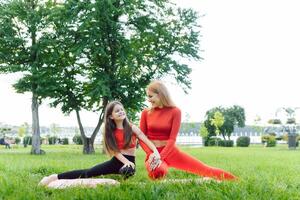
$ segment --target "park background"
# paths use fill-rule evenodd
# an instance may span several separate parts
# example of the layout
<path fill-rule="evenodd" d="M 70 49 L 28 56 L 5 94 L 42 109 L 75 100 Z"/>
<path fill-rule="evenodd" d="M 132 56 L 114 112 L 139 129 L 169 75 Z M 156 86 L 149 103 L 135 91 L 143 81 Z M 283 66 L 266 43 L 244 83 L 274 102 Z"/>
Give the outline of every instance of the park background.
<path fill-rule="evenodd" d="M 188 0 L 183 2 L 177 1 L 180 6 L 196 8 L 201 16 L 199 22 L 201 26 L 201 47 L 203 60 L 199 62 L 190 61 L 190 65 L 193 69 L 191 76 L 192 88 L 188 95 L 184 94 L 174 83 L 168 83 L 177 105 L 183 110 L 183 122 L 200 122 L 204 120 L 205 112 L 213 107 L 239 105 L 245 108 L 246 118 L 248 125 L 254 124 L 257 115 L 261 117 L 262 125 L 266 125 L 267 121 L 273 118 L 278 108 L 285 107 L 298 107 L 300 98 L 297 89 L 298 75 L 296 70 L 299 63 L 297 56 L 299 49 L 299 30 L 296 25 L 299 18 L 297 1 L 194 1 Z M 76 188 L 58 191 L 38 187 L 37 184 L 42 177 L 50 174 L 77 168 L 85 168 L 108 159 L 105 155 L 101 154 L 101 146 L 96 146 L 96 154 L 83 156 L 82 151 L 82 145 L 42 145 L 46 155 L 34 156 L 29 154 L 29 149 L 16 144 L 12 149 L 0 148 L 0 199 L 201 199 L 300 199 L 299 192 L 299 149 L 289 150 L 286 144 L 279 144 L 269 149 L 264 144 L 256 144 L 245 148 L 236 146 L 232 148 L 224 147 L 189 148 L 181 146 L 182 150 L 194 156 L 207 164 L 228 170 L 240 177 L 240 182 L 210 182 L 199 184 L 193 181 L 186 184 L 167 184 L 163 182 L 153 182 L 148 179 L 143 165 L 144 153 L 139 150 L 137 154 L 137 175 L 129 181 L 124 181 L 116 176 L 110 176 L 122 182 L 120 187 L 112 187 L 100 186 L 95 189 Z M 15 94 L 10 85 L 16 81 L 15 75 L 1 75 L 0 93 L 1 97 L 0 102 L 1 108 L 0 121 L 5 125 L 19 125 L 31 121 L 31 95 L 25 94 Z M 75 116 L 66 117 L 62 115 L 60 111 L 49 107 L 45 103 L 40 107 L 40 126 L 49 126 L 54 123 L 64 126 L 76 126 Z M 196 176 L 171 169 L 167 179 L 186 179 L 197 180 Z M 87 126 L 95 126 L 95 115 L 86 112 L 82 117 Z"/>
<path fill-rule="evenodd" d="M 201 26 L 200 32 L 201 36 L 200 40 L 200 56 L 204 59 L 199 61 L 188 61 L 189 66 L 192 67 L 191 80 L 192 86 L 187 95 L 171 80 L 169 84 L 172 95 L 177 105 L 182 109 L 183 121 L 198 122 L 203 121 L 206 111 L 217 106 L 231 106 L 236 104 L 245 108 L 247 124 L 253 124 L 257 115 L 261 117 L 262 122 L 266 123 L 269 119 L 274 117 L 276 110 L 280 107 L 299 107 L 300 97 L 298 86 L 299 74 L 297 70 L 300 64 L 298 56 L 300 45 L 300 28 L 296 25 L 300 17 L 299 8 L 296 0 L 282 1 L 284 0 L 246 1 L 231 0 L 225 1 L 214 0 L 210 1 L 206 0 L 188 0 L 184 1 L 175 1 L 180 7 L 190 7 L 199 12 L 200 17 L 198 21 Z M 17 94 L 11 86 L 17 79 L 15 75 L 0 75 L 0 122 L 13 125 L 20 125 L 25 122 L 31 123 L 31 94 Z M 63 115 L 59 109 L 49 108 L 46 102 L 40 106 L 40 125 L 49 126 L 52 122 L 64 126 L 77 126 L 76 117 L 74 113 L 67 117 Z M 82 119 L 87 126 L 95 126 L 98 116 L 90 112 L 85 112 Z"/>

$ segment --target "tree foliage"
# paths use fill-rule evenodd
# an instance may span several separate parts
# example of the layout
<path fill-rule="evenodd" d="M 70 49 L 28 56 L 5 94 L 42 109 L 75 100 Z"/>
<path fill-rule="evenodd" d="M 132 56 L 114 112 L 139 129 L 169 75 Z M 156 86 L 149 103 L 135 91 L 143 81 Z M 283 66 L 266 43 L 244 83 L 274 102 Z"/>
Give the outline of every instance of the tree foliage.
<path fill-rule="evenodd" d="M 118 99 L 123 103 L 131 119 L 137 118 L 136 114 L 144 105 L 145 98 L 144 89 L 151 80 L 168 76 L 174 78 L 185 91 L 190 87 L 189 75 L 192 69 L 180 60 L 180 58 L 188 58 L 199 59 L 199 27 L 197 23 L 197 13 L 191 9 L 182 9 L 167 0 L 146 0 L 142 1 L 132 0 L 85 0 L 81 1 L 73 0 L 67 0 L 59 4 L 55 1 L 21 0 L 13 0 L 1 5 L 0 22 L 0 61 L 1 71 L 9 73 L 21 72 L 23 76 L 14 86 L 18 92 L 33 92 L 33 128 L 37 130 L 33 134 L 33 146 L 38 145 L 37 139 L 39 139 L 38 106 L 43 98 L 49 98 L 53 107 L 60 107 L 63 113 L 76 112 L 77 119 L 84 146 L 83 153 L 94 153 L 93 143 L 103 121 L 104 109 L 110 100 Z M 86 137 L 80 115 L 81 110 L 93 111 L 99 113 L 99 120 L 91 137 Z"/>
<path fill-rule="evenodd" d="M 213 108 L 206 112 L 206 119 L 204 123 L 209 133 L 208 137 L 215 136 L 216 134 L 216 127 L 212 121 L 214 121 L 216 116 L 215 117 L 216 113 L 221 113 L 224 118 L 224 122 L 221 127 L 220 125 L 219 128 L 220 132 L 224 139 L 226 139 L 226 135 L 230 140 L 230 137 L 233 131 L 235 126 L 242 127 L 246 126 L 245 125 L 245 113 L 243 108 L 239 106 L 235 105 L 234 106 L 227 108 L 219 107 Z"/>
<path fill-rule="evenodd" d="M 52 85 L 48 78 L 51 74 L 46 63 L 48 56 L 48 52 L 44 50 L 52 43 L 48 39 L 49 31 L 52 27 L 48 20 L 49 15 L 53 6 L 52 1 L 22 0 L 9 0 L 5 2 L 0 2 L 0 72 L 5 73 L 14 73 L 18 72 L 22 76 L 13 87 L 20 93 L 31 92 L 32 94 L 32 122 L 33 132 L 31 153 L 35 154 L 39 154 L 43 153 L 40 148 L 40 134 L 38 108 L 41 101 L 46 96 L 48 92 L 46 89 Z"/>
<path fill-rule="evenodd" d="M 219 135 L 220 131 L 220 128 L 223 126 L 224 122 L 224 117 L 222 113 L 218 111 L 217 110 L 214 114 L 213 118 L 209 121 L 211 121 L 211 125 L 215 126 L 216 131 L 216 135 Z"/>
<path fill-rule="evenodd" d="M 93 152 L 93 142 L 103 120 L 104 109 L 110 100 L 117 99 L 123 103 L 131 119 L 136 119 L 136 114 L 144 105 L 145 98 L 144 89 L 151 79 L 161 78 L 167 75 L 176 79 L 178 83 L 185 89 L 190 87 L 189 75 L 191 71 L 190 67 L 178 61 L 179 57 L 199 59 L 198 50 L 199 41 L 198 36 L 197 13 L 190 9 L 180 9 L 170 2 L 163 0 L 152 1 L 148 0 L 142 1 L 131 0 L 115 1 L 106 0 L 86 1 L 69 0 L 56 9 L 51 18 L 55 32 L 51 37 L 53 42 L 50 48 L 51 58 L 48 65 L 53 67 L 52 75 L 53 81 L 52 90 L 49 94 L 53 106 L 61 106 L 62 111 L 67 114 L 75 110 L 81 134 L 84 144 L 84 154 Z M 82 109 L 99 112 L 99 120 L 91 137 L 87 139 L 81 122 L 80 113 Z"/>

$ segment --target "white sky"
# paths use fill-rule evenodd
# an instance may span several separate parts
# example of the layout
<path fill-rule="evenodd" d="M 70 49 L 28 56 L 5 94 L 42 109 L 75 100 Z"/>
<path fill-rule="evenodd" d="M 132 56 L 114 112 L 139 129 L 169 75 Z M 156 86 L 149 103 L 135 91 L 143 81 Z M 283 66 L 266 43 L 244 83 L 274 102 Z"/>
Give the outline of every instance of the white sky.
<path fill-rule="evenodd" d="M 198 11 L 200 15 L 206 15 L 199 20 L 202 27 L 201 32 L 201 56 L 205 59 L 201 61 L 192 61 L 188 64 L 194 69 L 191 76 L 192 82 L 192 88 L 188 95 L 184 94 L 181 89 L 173 85 L 170 86 L 172 96 L 183 114 L 183 120 L 187 120 L 186 115 L 190 115 L 189 120 L 198 122 L 203 120 L 206 111 L 216 106 L 231 106 L 235 104 L 245 107 L 247 124 L 252 124 L 256 115 L 260 116 L 264 122 L 273 117 L 277 107 L 300 107 L 299 77 L 300 55 L 300 29 L 299 25 L 300 13 L 300 7 L 297 0 L 216 0 L 176 0 L 182 7 L 191 7 Z M 10 85 L 15 82 L 13 75 L 0 75 L 0 122 L 19 125 L 25 122 L 31 123 L 31 94 L 16 94 Z M 50 108 L 44 104 L 40 108 L 40 125 L 55 123 L 65 126 L 77 126 L 76 118 L 74 114 L 66 118 L 58 109 Z M 97 119 L 97 115 L 90 113 L 83 113 L 82 117 L 84 126 L 95 126 Z"/>

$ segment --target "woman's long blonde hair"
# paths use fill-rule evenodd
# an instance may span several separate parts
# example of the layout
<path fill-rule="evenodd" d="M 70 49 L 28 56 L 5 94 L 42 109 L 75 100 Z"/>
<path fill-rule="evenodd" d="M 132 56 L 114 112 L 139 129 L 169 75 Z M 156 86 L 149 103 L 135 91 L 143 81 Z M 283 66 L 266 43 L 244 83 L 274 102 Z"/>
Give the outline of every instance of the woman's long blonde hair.
<path fill-rule="evenodd" d="M 158 80 L 155 80 L 151 82 L 146 88 L 147 91 L 150 91 L 158 95 L 161 102 L 164 108 L 165 107 L 175 107 L 175 103 L 173 101 L 167 88 L 164 83 Z"/>

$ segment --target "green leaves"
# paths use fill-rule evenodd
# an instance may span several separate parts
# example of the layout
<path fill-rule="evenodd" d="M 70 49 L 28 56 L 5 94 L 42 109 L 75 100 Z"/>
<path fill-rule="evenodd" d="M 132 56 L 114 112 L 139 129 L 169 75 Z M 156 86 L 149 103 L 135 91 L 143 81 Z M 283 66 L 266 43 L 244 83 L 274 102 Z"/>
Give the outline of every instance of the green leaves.
<path fill-rule="evenodd" d="M 216 135 L 219 135 L 220 131 L 219 129 L 223 126 L 225 120 L 223 114 L 221 112 L 217 111 L 218 112 L 215 112 L 213 117 L 214 118 L 210 119 L 211 123 L 211 125 L 215 126 L 216 130 Z"/>
<path fill-rule="evenodd" d="M 225 136 L 227 136 L 230 140 L 230 137 L 233 131 L 235 126 L 242 127 L 246 126 L 245 125 L 245 113 L 243 108 L 239 106 L 235 105 L 234 106 L 227 108 L 219 107 L 213 108 L 206 112 L 206 119 L 204 123 L 209 133 L 209 136 L 213 136 L 217 133 L 217 136 L 220 132 L 225 140 Z"/>
<path fill-rule="evenodd" d="M 86 109 L 102 113 L 108 101 L 115 99 L 121 100 L 132 119 L 136 119 L 136 113 L 140 111 L 144 105 L 145 98 L 144 89 L 153 78 L 168 76 L 173 78 L 185 89 L 190 88 L 190 78 L 191 68 L 183 62 L 179 62 L 180 57 L 199 59 L 198 51 L 199 35 L 196 13 L 189 9 L 178 9 L 174 4 L 164 0 L 147 0 L 143 1 L 133 0 L 103 0 L 87 1 L 67 0 L 62 4 L 50 1 L 30 1 L 14 0 L 6 4 L 1 5 L 0 14 L 0 72 L 23 72 L 24 76 L 15 85 L 18 92 L 32 91 L 41 99 L 50 97 L 52 106 L 61 106 L 62 112 L 67 113 L 76 110 Z"/>

